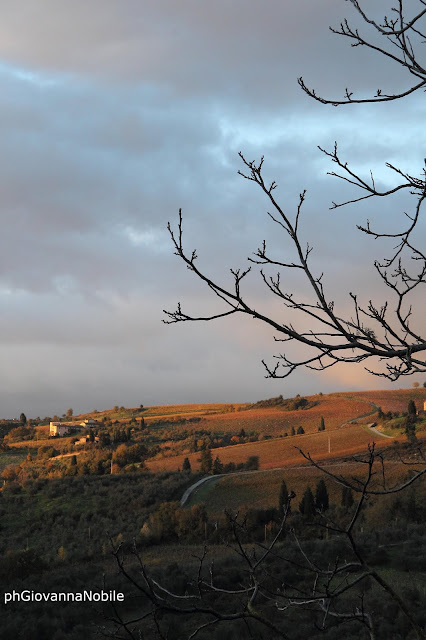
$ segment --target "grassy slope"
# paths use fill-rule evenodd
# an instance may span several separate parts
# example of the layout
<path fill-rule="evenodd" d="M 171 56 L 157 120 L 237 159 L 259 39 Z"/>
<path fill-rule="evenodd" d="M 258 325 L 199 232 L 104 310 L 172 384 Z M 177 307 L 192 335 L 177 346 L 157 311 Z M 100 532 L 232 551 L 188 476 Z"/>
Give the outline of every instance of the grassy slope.
<path fill-rule="evenodd" d="M 341 497 L 341 486 L 330 479 L 326 478 L 322 472 L 314 467 L 308 465 L 280 470 L 262 471 L 253 473 L 237 474 L 215 478 L 203 485 L 192 494 L 186 506 L 189 507 L 195 504 L 205 503 L 210 516 L 218 516 L 223 514 L 225 508 L 235 512 L 243 509 L 252 508 L 258 509 L 278 506 L 278 498 L 282 480 L 285 480 L 288 490 L 296 493 L 295 503 L 296 509 L 308 484 L 314 492 L 317 483 L 320 478 L 325 478 L 331 502 L 339 504 Z M 353 476 L 361 478 L 365 469 L 365 465 L 352 462 L 332 463 L 326 467 L 333 473 Z M 386 468 L 387 481 L 391 485 L 406 477 L 407 467 L 396 461 L 388 461 Z"/>
<path fill-rule="evenodd" d="M 26 452 L 24 453 L 17 451 L 12 451 L 6 452 L 1 453 L 0 458 L 0 474 L 8 465 L 14 465 L 12 466 L 18 465 L 25 460 L 26 456 Z"/>

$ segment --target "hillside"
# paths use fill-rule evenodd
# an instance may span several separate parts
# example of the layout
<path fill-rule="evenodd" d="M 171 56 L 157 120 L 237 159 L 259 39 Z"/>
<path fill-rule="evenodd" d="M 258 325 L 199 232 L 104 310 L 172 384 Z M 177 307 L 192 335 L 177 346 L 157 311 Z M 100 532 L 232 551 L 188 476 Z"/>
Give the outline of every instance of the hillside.
<path fill-rule="evenodd" d="M 319 460 L 329 460 L 363 451 L 374 439 L 380 447 L 390 446 L 394 439 L 404 441 L 405 436 L 402 428 L 392 434 L 392 439 L 380 436 L 381 425 L 378 421 L 378 407 L 387 412 L 406 412 L 408 402 L 411 398 L 421 408 L 426 397 L 426 388 L 385 391 L 321 394 L 306 397 L 307 408 L 292 410 L 263 400 L 262 405 L 224 414 L 206 415 L 193 431 L 202 429 L 211 436 L 212 456 L 219 456 L 222 463 L 241 463 L 251 456 L 259 456 L 259 469 L 268 469 L 300 463 L 301 457 L 298 448 L 308 451 Z M 180 469 L 186 456 L 189 460 L 192 468 L 199 468 L 199 453 L 186 448 L 173 446 L 173 435 L 157 455 L 147 463 L 149 469 L 153 471 Z M 240 443 L 235 434 L 232 446 L 220 447 L 215 440 L 215 435 L 226 433 L 239 434 L 242 428 L 246 434 L 255 434 L 256 441 Z M 304 431 L 303 435 L 291 435 L 293 428 L 296 432 L 301 426 Z M 318 432 L 322 417 L 324 419 L 325 431 Z M 367 425 L 377 422 L 377 431 L 372 431 Z M 422 437 L 424 426 L 419 424 L 418 435 Z M 177 437 L 180 427 L 173 427 L 173 434 Z"/>
<path fill-rule="evenodd" d="M 304 545 L 318 544 L 319 557 L 331 562 L 342 552 L 347 559 L 350 549 L 330 545 L 318 520 L 313 528 L 300 506 L 308 487 L 315 493 L 321 477 L 325 479 L 332 517 L 345 522 L 350 506 L 344 504 L 342 488 L 303 459 L 298 449 L 308 452 L 329 470 L 354 480 L 365 476 L 366 465 L 353 460 L 351 456 L 364 454 L 373 439 L 386 458 L 385 465 L 387 487 L 404 480 L 415 471 L 419 448 L 408 443 L 404 427 L 408 402 L 413 399 L 419 408 L 426 397 L 426 388 L 383 392 L 361 392 L 268 399 L 250 404 L 200 404 L 126 408 L 121 407 L 68 417 L 75 430 L 62 437 L 49 438 L 47 421 L 1 421 L 0 426 L 0 473 L 3 481 L 0 491 L 0 577 L 10 590 L 26 589 L 45 592 L 95 590 L 105 583 L 126 593 L 129 604 L 123 614 L 141 613 L 131 587 L 111 557 L 112 545 L 119 545 L 123 554 L 131 554 L 135 542 L 149 570 L 173 589 L 187 590 L 188 572 L 194 571 L 194 558 L 203 556 L 205 545 L 230 588 L 238 588 L 242 578 L 235 571 L 235 554 L 224 541 L 230 534 L 225 508 L 247 520 L 247 540 L 269 541 L 276 535 L 280 491 L 283 479 L 294 494 L 290 524 Z M 418 482 L 402 494 L 369 499 L 355 531 L 364 546 L 371 549 L 374 567 L 385 561 L 391 584 L 422 588 L 424 577 L 418 550 L 424 541 L 423 523 L 425 507 L 424 483 Z M 2 638 L 30 637 L 36 640 L 73 640 L 99 637 L 97 628 L 105 620 L 84 603 L 47 607 L 46 603 L 27 603 L 23 628 L 21 603 L 10 603 L 2 620 Z M 222 470 L 228 464 L 227 475 L 199 474 L 200 459 L 208 451 L 221 461 Z M 425 420 L 420 414 L 415 421 L 415 436 L 420 440 L 425 437 Z M 87 417 L 97 421 L 92 427 L 75 428 Z M 276 547 L 289 552 L 289 536 Z M 381 462 L 374 481 L 379 484 L 383 481 Z M 189 500 L 182 509 L 180 501 L 185 492 L 191 492 Z M 389 546 L 389 554 L 373 556 L 384 545 Z M 202 478 L 208 478 L 194 493 L 190 488 Z M 251 471 L 228 472 L 237 468 L 246 468 L 249 459 Z M 372 431 L 369 425 L 376 422 L 383 433 Z M 289 576 L 289 567 L 283 567 L 283 575 Z M 156 637 L 151 628 L 145 637 Z M 408 467 L 398 459 L 410 460 Z M 172 638 L 185 637 L 178 631 Z"/>
<path fill-rule="evenodd" d="M 296 505 L 309 485 L 313 490 L 318 482 L 324 475 L 322 471 L 308 464 L 302 465 L 298 464 L 281 469 L 231 474 L 226 476 L 213 476 L 211 480 L 203 484 L 193 492 L 185 506 L 189 508 L 195 505 L 205 504 L 210 517 L 218 517 L 222 516 L 225 509 L 235 512 L 242 512 L 249 509 L 267 509 L 273 507 L 278 507 L 278 498 L 282 481 L 285 480 L 288 489 L 296 493 Z M 335 474 L 363 478 L 365 473 L 365 465 L 353 461 L 326 461 L 324 468 Z M 407 467 L 398 460 L 388 460 L 385 464 L 388 485 L 392 486 L 407 477 Z M 330 479 L 325 479 L 331 503 L 340 504 L 342 491 L 342 486 Z M 426 499 L 426 488 L 424 484 L 419 484 L 419 495 Z M 406 452 L 401 450 L 402 454 L 406 456 Z"/>
<path fill-rule="evenodd" d="M 100 435 L 84 446 L 76 444 L 81 435 L 90 431 L 78 431 L 55 439 L 49 438 L 49 426 L 41 424 L 15 428 L 4 434 L 3 442 L 7 449 L 0 456 L 0 471 L 9 465 L 28 465 L 24 459 L 24 451 L 36 460 L 43 448 L 43 460 L 49 459 L 48 477 L 59 477 L 66 472 L 70 457 L 76 457 L 87 464 L 94 458 L 98 458 L 106 473 L 114 456 L 114 451 L 121 442 L 139 447 L 141 457 L 138 462 L 151 472 L 179 470 L 187 457 L 193 470 L 199 469 L 200 452 L 207 447 L 211 448 L 213 458 L 219 457 L 222 464 L 243 464 L 249 457 L 258 456 L 260 470 L 300 464 L 301 458 L 298 448 L 309 452 L 319 460 L 330 460 L 364 451 L 369 442 L 375 440 L 380 447 L 387 447 L 395 440 L 404 441 L 403 415 L 411 399 L 421 409 L 426 398 L 426 389 L 423 388 L 324 394 L 286 399 L 281 396 L 248 404 L 206 404 L 176 405 L 125 408 L 116 406 L 111 409 L 73 416 L 71 421 L 77 424 L 87 418 L 96 419 L 97 425 L 93 431 Z M 423 437 L 424 423 L 420 419 L 417 426 L 417 437 Z M 136 453 L 128 463 L 137 469 L 138 459 Z M 114 472 L 123 472 L 126 466 L 118 463 Z M 377 422 L 374 432 L 368 426 Z M 379 408 L 385 417 L 379 420 Z M 325 430 L 319 431 L 323 423 Z"/>

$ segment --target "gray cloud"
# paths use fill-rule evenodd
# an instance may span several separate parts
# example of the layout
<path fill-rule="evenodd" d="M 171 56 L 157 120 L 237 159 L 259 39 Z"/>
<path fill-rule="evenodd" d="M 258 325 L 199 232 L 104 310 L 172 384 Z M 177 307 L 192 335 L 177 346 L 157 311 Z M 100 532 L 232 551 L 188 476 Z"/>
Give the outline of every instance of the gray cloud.
<path fill-rule="evenodd" d="M 263 3 L 218 3 L 98 0 L 60 5 L 53 0 L 38 0 L 30 4 L 3 3 L 0 30 L 0 200 L 2 228 L 0 239 L 0 340 L 2 344 L 2 404 L 4 413 L 50 413 L 112 405 L 204 400 L 247 400 L 284 391 L 289 394 L 336 388 L 341 383 L 333 375 L 299 374 L 285 383 L 264 381 L 260 358 L 273 352 L 272 335 L 254 323 L 167 327 L 161 323 L 162 308 L 172 309 L 179 299 L 191 309 L 216 309 L 216 303 L 175 257 L 166 229 L 168 219 L 175 225 L 179 206 L 184 210 L 185 243 L 199 252 L 199 264 L 226 283 L 230 267 L 242 266 L 264 237 L 273 251 L 291 254 L 292 248 L 265 215 L 268 205 L 260 191 L 236 174 L 242 166 L 236 154 L 241 149 L 250 160 L 265 154 L 265 172 L 279 183 L 279 201 L 294 212 L 300 190 L 308 188 L 302 232 L 314 246 L 313 265 L 326 272 L 328 288 L 345 309 L 349 286 L 362 291 L 367 277 L 375 295 L 380 295 L 370 269 L 378 247 L 354 234 L 355 224 L 369 219 L 397 226 L 406 203 L 399 200 L 329 212 L 330 201 L 347 199 L 352 189 L 324 175 L 332 167 L 315 145 L 331 148 L 336 139 L 343 155 L 368 177 L 370 168 L 383 185 L 392 184 L 393 177 L 383 166 L 388 160 L 415 174 L 422 165 L 423 113 L 417 95 L 403 103 L 339 110 L 310 101 L 300 90 L 295 79 L 300 75 L 327 95 L 340 96 L 347 84 L 365 92 L 377 88 L 377 80 L 398 84 L 405 81 L 398 73 L 390 76 L 386 62 L 370 58 L 327 31 L 351 11 L 346 2 L 305 0 L 298 5 L 269 0 Z M 247 293 L 261 305 L 270 305 L 255 273 Z M 290 277 L 287 285 L 305 294 L 304 284 Z M 362 373 L 353 374 L 353 384 L 368 384 Z M 281 318 L 282 308 L 270 307 Z"/>

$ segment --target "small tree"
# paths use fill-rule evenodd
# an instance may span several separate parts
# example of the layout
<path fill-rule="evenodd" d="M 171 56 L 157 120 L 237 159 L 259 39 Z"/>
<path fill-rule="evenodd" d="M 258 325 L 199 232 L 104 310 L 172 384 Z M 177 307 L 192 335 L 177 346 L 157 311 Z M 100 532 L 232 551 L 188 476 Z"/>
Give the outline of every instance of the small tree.
<path fill-rule="evenodd" d="M 290 436 L 294 436 L 296 434 L 294 426 L 292 426 L 290 434 L 292 435 Z"/>
<path fill-rule="evenodd" d="M 222 474 L 223 472 L 223 465 L 220 460 L 219 456 L 216 456 L 216 457 L 213 464 L 213 474 L 215 475 Z"/>
<path fill-rule="evenodd" d="M 323 478 L 321 478 L 318 483 L 316 487 L 315 500 L 315 507 L 318 511 L 322 512 L 326 511 L 329 507 L 329 498 L 328 493 L 325 482 Z"/>
<path fill-rule="evenodd" d="M 413 381 L 413 385 L 412 383 L 413 388 L 418 388 L 419 386 L 419 382 L 415 381 L 414 383 Z"/>
<path fill-rule="evenodd" d="M 27 422 L 27 419 L 25 414 L 23 413 L 20 414 L 20 419 L 19 419 L 21 423 L 25 426 Z"/>
<path fill-rule="evenodd" d="M 71 418 L 73 415 L 73 409 L 71 408 L 69 408 L 66 413 L 66 417 Z"/>
<path fill-rule="evenodd" d="M 185 457 L 184 462 L 183 460 L 182 470 L 185 471 L 191 471 L 191 465 L 188 457 Z"/>
<path fill-rule="evenodd" d="M 312 517 L 315 513 L 315 502 L 313 494 L 309 485 L 304 493 L 302 500 L 299 504 L 299 510 L 301 514 L 308 517 Z"/>
<path fill-rule="evenodd" d="M 407 407 L 408 415 L 411 416 L 416 416 L 417 414 L 417 409 L 414 400 L 410 399 L 408 403 L 408 409 Z"/>
<path fill-rule="evenodd" d="M 246 470 L 258 470 L 259 468 L 259 456 L 255 455 L 252 455 L 248 457 L 246 462 L 244 466 Z"/>
<path fill-rule="evenodd" d="M 18 473 L 19 467 L 8 466 L 2 471 L 1 475 L 2 479 L 6 482 L 12 482 L 16 480 L 18 476 Z"/>
<path fill-rule="evenodd" d="M 212 456 L 210 447 L 207 447 L 202 450 L 200 460 L 199 458 L 200 464 L 200 471 L 203 473 L 211 473 L 213 464 Z"/>
<path fill-rule="evenodd" d="M 99 442 L 101 447 L 108 446 L 111 444 L 111 439 L 110 434 L 106 431 L 101 431 L 99 437 Z"/>
<path fill-rule="evenodd" d="M 406 418 L 405 425 L 405 433 L 407 438 L 412 444 L 416 443 L 417 439 L 416 432 L 416 420 L 415 416 L 409 414 Z"/>
<path fill-rule="evenodd" d="M 320 421 L 320 426 L 318 427 L 318 431 L 324 431 L 325 429 L 325 423 L 324 418 L 322 415 Z"/>
<path fill-rule="evenodd" d="M 280 519 L 285 515 L 286 509 L 290 509 L 289 502 L 289 493 L 286 484 L 285 480 L 282 480 L 279 497 L 279 504 L 278 508 Z"/>
<path fill-rule="evenodd" d="M 303 434 L 305 433 L 304 428 L 301 426 L 300 425 L 297 429 L 297 433 L 298 435 Z"/>

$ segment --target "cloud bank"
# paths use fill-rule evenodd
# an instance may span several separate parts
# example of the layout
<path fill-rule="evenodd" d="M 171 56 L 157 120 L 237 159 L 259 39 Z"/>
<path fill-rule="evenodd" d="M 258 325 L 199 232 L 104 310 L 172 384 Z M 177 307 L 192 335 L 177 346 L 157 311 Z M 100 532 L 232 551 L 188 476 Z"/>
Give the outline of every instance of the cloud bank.
<path fill-rule="evenodd" d="M 367 296 L 385 296 L 371 272 L 377 246 L 358 235 L 354 226 L 368 218 L 397 226 L 401 211 L 398 199 L 373 208 L 366 206 L 330 213 L 331 200 L 348 199 L 348 188 L 325 175 L 331 167 L 316 145 L 331 148 L 337 139 L 343 155 L 368 176 L 371 167 L 378 182 L 388 186 L 395 177 L 383 166 L 390 161 L 416 174 L 423 162 L 423 117 L 418 96 L 395 104 L 335 109 L 311 101 L 297 86 L 298 75 L 326 95 L 341 96 L 348 85 L 360 92 L 406 82 L 385 60 L 367 58 L 327 30 L 352 12 L 341 0 L 305 0 L 297 5 L 268 0 L 263 3 L 232 2 L 101 0 L 60 4 L 52 0 L 36 0 L 31 3 L 9 3 L 3 7 L 0 34 L 0 205 L 1 402 L 3 415 L 62 413 L 71 405 L 76 412 L 111 406 L 200 401 L 251 401 L 266 396 L 379 386 L 359 368 L 345 374 L 302 372 L 283 382 L 265 380 L 260 360 L 275 353 L 271 332 L 253 322 L 176 326 L 162 325 L 162 309 L 172 310 L 180 299 L 188 309 L 211 309 L 215 303 L 175 256 L 166 229 L 168 220 L 176 224 L 178 207 L 183 207 L 187 246 L 198 250 L 200 262 L 213 276 L 227 280 L 230 267 L 242 266 L 264 237 L 276 252 L 292 252 L 286 238 L 279 236 L 266 215 L 267 203 L 254 186 L 238 176 L 240 149 L 250 160 L 265 154 L 265 172 L 279 183 L 279 201 L 294 211 L 301 189 L 308 188 L 302 231 L 315 248 L 313 259 L 344 310 L 348 305 L 348 290 L 364 291 L 364 282 L 369 281 Z M 255 276 L 249 293 L 261 305 L 271 305 Z M 289 286 L 304 288 L 296 279 Z"/>

